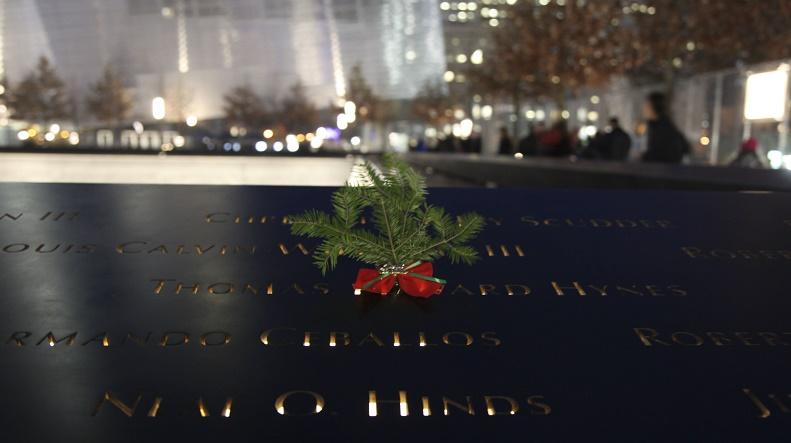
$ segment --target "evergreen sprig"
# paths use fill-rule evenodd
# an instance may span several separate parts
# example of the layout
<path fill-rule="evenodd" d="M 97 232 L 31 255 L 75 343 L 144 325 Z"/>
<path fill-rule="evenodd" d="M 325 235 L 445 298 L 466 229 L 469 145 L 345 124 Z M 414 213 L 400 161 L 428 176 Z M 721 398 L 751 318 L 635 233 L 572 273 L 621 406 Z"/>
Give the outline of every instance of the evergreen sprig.
<path fill-rule="evenodd" d="M 466 244 L 484 228 L 484 218 L 474 212 L 454 217 L 440 207 L 429 205 L 426 201 L 427 190 L 424 178 L 393 155 L 385 155 L 381 173 L 369 162 L 360 168 L 360 186 L 345 185 L 332 195 L 333 215 L 312 209 L 300 215 L 289 216 L 293 235 L 322 239 L 314 254 L 314 262 L 324 273 L 335 268 L 340 256 L 347 257 L 379 267 L 387 265 L 398 266 L 409 265 L 417 261 L 432 261 L 445 256 L 453 263 L 472 264 L 478 257 L 475 249 Z M 361 222 L 364 214 L 369 214 L 376 231 L 368 230 Z"/>

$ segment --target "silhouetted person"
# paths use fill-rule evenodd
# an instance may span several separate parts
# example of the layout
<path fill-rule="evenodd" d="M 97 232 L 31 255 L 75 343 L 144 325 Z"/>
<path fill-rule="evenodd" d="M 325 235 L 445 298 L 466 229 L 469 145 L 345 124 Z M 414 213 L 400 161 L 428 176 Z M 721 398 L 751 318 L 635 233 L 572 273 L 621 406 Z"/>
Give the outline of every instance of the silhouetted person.
<path fill-rule="evenodd" d="M 566 120 L 560 120 L 553 124 L 551 129 L 545 132 L 540 139 L 540 149 L 543 154 L 552 157 L 566 157 L 572 155 L 574 150 L 574 143 L 571 136 L 568 131 Z"/>
<path fill-rule="evenodd" d="M 758 153 L 758 141 L 754 138 L 749 138 L 742 143 L 739 151 L 734 159 L 730 162 L 729 166 L 749 168 L 764 168 L 765 166 L 761 158 Z"/>
<path fill-rule="evenodd" d="M 647 149 L 642 158 L 644 162 L 681 163 L 684 156 L 690 152 L 690 146 L 688 142 L 669 117 L 665 95 L 657 91 L 648 95 L 643 108 L 644 117 L 648 120 L 647 141 Z"/>
<path fill-rule="evenodd" d="M 616 117 L 612 117 L 609 121 L 610 127 L 610 131 L 602 135 L 601 144 L 599 147 L 600 154 L 600 158 L 608 160 L 621 161 L 625 161 L 628 157 L 632 142 L 631 137 L 621 127 L 619 121 Z"/>
<path fill-rule="evenodd" d="M 482 141 L 480 133 L 477 131 L 473 131 L 469 138 L 469 150 L 468 152 L 472 153 L 476 153 L 480 154 L 482 150 Z"/>
<path fill-rule="evenodd" d="M 441 138 L 437 146 L 437 152 L 451 153 L 456 151 L 456 137 L 450 135 L 443 138 Z"/>
<path fill-rule="evenodd" d="M 607 149 L 605 145 L 606 141 L 606 134 L 598 129 L 595 134 L 589 137 L 585 146 L 579 154 L 579 157 L 585 159 L 605 159 L 605 152 Z"/>
<path fill-rule="evenodd" d="M 545 130 L 545 125 L 542 121 L 535 125 L 535 126 L 531 124 L 529 128 L 529 134 L 520 141 L 518 147 L 518 152 L 519 152 L 526 156 L 536 156 L 539 152 L 539 141 L 541 136 Z"/>
<path fill-rule="evenodd" d="M 513 143 L 508 132 L 507 128 L 501 126 L 500 131 L 500 138 L 498 148 L 498 153 L 501 155 L 514 155 L 514 148 Z"/>

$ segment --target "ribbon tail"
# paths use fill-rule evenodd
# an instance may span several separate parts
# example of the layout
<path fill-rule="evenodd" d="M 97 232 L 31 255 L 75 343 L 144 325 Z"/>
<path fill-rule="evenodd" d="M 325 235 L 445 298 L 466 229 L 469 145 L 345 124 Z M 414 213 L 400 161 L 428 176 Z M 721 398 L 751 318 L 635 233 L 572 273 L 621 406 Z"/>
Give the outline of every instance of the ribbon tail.
<path fill-rule="evenodd" d="M 357 279 L 353 285 L 353 288 L 357 291 L 363 291 L 377 293 L 382 295 L 386 295 L 391 291 L 395 284 L 396 280 L 392 274 L 380 274 L 379 271 L 372 269 L 359 269 Z"/>
<path fill-rule="evenodd" d="M 414 273 L 410 273 L 406 274 L 398 275 L 398 282 L 401 289 L 410 296 L 421 298 L 428 298 L 441 292 L 446 282 L 444 280 L 431 276 Z"/>

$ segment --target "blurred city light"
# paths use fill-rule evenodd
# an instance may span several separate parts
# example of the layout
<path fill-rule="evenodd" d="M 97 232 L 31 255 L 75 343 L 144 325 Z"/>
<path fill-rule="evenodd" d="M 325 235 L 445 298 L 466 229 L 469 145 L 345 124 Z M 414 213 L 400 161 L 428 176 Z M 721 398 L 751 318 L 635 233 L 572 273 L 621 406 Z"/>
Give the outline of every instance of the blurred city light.
<path fill-rule="evenodd" d="M 788 70 L 777 70 L 773 71 L 753 74 L 747 78 L 744 117 L 748 120 L 770 120 L 781 121 L 785 117 L 787 98 L 788 74 Z"/>
<path fill-rule="evenodd" d="M 388 136 L 388 140 L 390 145 L 395 151 L 402 152 L 406 152 L 408 149 L 408 145 L 409 139 L 408 135 L 403 133 L 391 132 Z"/>
<path fill-rule="evenodd" d="M 299 149 L 299 144 L 298 140 L 296 136 L 292 134 L 288 134 L 286 138 L 286 148 L 288 152 L 297 152 Z"/>
<path fill-rule="evenodd" d="M 481 49 L 477 49 L 472 53 L 470 57 L 470 61 L 472 64 L 479 65 L 483 63 L 483 52 Z"/>
<path fill-rule="evenodd" d="M 770 163 L 771 169 L 780 169 L 783 165 L 783 155 L 782 151 L 778 150 L 771 150 L 767 153 L 767 157 Z"/>
<path fill-rule="evenodd" d="M 462 138 L 469 138 L 472 133 L 474 125 L 473 121 L 470 119 L 463 119 L 459 124 L 459 136 Z"/>
<path fill-rule="evenodd" d="M 336 125 L 339 130 L 344 130 L 348 128 L 348 120 L 346 114 L 338 114 L 336 121 Z"/>
<path fill-rule="evenodd" d="M 166 108 L 165 101 L 163 97 L 155 97 L 152 101 L 152 117 L 157 120 L 161 120 L 165 118 L 166 112 Z"/>
<path fill-rule="evenodd" d="M 581 140 L 589 140 L 597 134 L 597 130 L 596 126 L 592 125 L 587 125 L 580 128 L 577 135 Z"/>
<path fill-rule="evenodd" d="M 346 123 L 354 123 L 356 120 L 356 113 L 357 109 L 356 104 L 352 101 L 347 101 L 344 105 L 344 113 L 346 117 Z"/>
<path fill-rule="evenodd" d="M 84 33 L 69 34 L 71 16 L 55 14 L 29 32 L 43 36 L 25 52 L 1 54 L 0 74 L 0 124 L 10 145 L 27 147 L 75 144 L 102 148 L 156 150 L 169 143 L 182 151 L 260 152 L 326 149 L 328 155 L 344 155 L 355 146 L 375 152 L 397 149 L 512 156 L 528 136 L 532 155 L 550 155 L 556 131 L 571 136 L 571 148 L 563 147 L 563 158 L 589 151 L 589 159 L 603 159 L 591 138 L 597 132 L 607 144 L 609 117 L 619 118 L 619 127 L 630 136 L 647 136 L 645 118 L 637 105 L 649 90 L 701 90 L 707 94 L 669 94 L 668 115 L 696 147 L 685 160 L 692 164 L 732 162 L 742 136 L 758 139 L 763 147 L 776 150 L 772 164 L 782 168 L 791 143 L 788 125 L 789 54 L 782 44 L 766 45 L 773 34 L 781 44 L 788 39 L 782 27 L 768 31 L 751 21 L 756 37 L 705 35 L 675 20 L 680 10 L 689 11 L 702 28 L 706 18 L 747 17 L 750 8 L 728 4 L 720 9 L 673 4 L 653 8 L 647 0 L 616 2 L 617 7 L 600 9 L 583 0 L 468 0 L 428 2 L 393 0 L 408 6 L 394 9 L 389 2 L 334 1 L 294 0 L 271 16 L 274 0 L 206 0 L 224 8 L 197 8 L 199 1 L 163 0 L 153 7 L 114 5 L 102 13 L 109 22 L 137 32 L 135 39 L 118 38 L 91 21 Z M 26 75 L 36 79 L 35 60 L 39 54 L 51 59 L 52 76 L 61 78 L 51 108 L 64 108 L 51 116 L 25 115 L 15 103 Z M 107 57 L 89 43 L 106 40 L 129 59 L 113 83 L 96 74 Z M 101 105 L 72 116 L 74 106 L 59 103 L 58 95 Z M 634 138 L 628 161 L 639 161 L 649 143 Z M 382 39 L 363 39 L 355 31 L 364 20 Z M 656 81 L 661 69 L 682 69 L 669 85 Z M 45 2 L 32 2 L 28 14 L 46 16 Z M 14 20 L 6 20 L 8 40 L 19 34 Z M 650 56 L 665 45 L 673 48 L 659 61 Z M 270 24 L 284 27 L 269 43 Z M 73 61 L 63 48 L 83 48 Z M 534 44 L 536 51 L 510 52 Z M 546 65 L 530 58 L 544 53 Z M 294 56 L 278 59 L 281 49 Z M 247 76 L 254 72 L 257 77 L 248 85 Z M 246 53 L 261 55 L 246 61 Z M 87 5 L 94 0 L 73 0 Z"/>

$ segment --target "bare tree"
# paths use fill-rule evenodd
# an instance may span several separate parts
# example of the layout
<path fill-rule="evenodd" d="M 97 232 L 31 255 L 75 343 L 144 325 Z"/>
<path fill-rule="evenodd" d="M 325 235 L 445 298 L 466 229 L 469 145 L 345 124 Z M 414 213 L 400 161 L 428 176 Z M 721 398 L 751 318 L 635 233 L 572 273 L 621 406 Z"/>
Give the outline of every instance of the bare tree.
<path fill-rule="evenodd" d="M 574 0 L 543 3 L 533 0 L 525 0 L 505 9 L 505 17 L 491 33 L 492 45 L 484 55 L 485 63 L 474 66 L 466 72 L 472 90 L 493 99 L 511 102 L 514 114 L 513 133 L 519 133 L 521 118 L 520 108 L 525 98 L 549 100 L 562 110 L 568 98 L 583 87 L 603 84 L 615 76 L 626 72 L 634 66 L 636 56 L 629 44 L 635 31 L 634 27 L 624 23 L 625 12 L 619 0 L 586 1 Z"/>
<path fill-rule="evenodd" d="M 54 68 L 46 57 L 41 57 L 35 69 L 31 72 L 18 84 L 12 90 L 9 95 L 9 106 L 12 111 L 12 117 L 42 123 L 69 118 L 69 102 L 64 83 L 57 74 Z"/>
<path fill-rule="evenodd" d="M 732 67 L 741 62 L 749 63 L 777 59 L 791 55 L 791 27 L 787 26 L 791 18 L 791 3 L 784 0 L 766 0 L 759 3 L 747 0 L 733 0 L 726 2 L 707 0 L 690 1 L 680 0 L 649 0 L 643 4 L 626 8 L 629 18 L 637 31 L 631 47 L 638 53 L 637 67 L 630 76 L 639 82 L 663 80 L 670 93 L 677 77 L 712 70 Z"/>
<path fill-rule="evenodd" d="M 448 93 L 446 85 L 440 80 L 426 81 L 412 102 L 412 115 L 432 126 L 436 127 L 453 122 L 453 113 L 454 101 Z"/>
<path fill-rule="evenodd" d="M 233 88 L 223 97 L 224 101 L 223 108 L 226 120 L 229 125 L 241 126 L 247 130 L 256 131 L 260 129 L 266 117 L 266 113 L 262 99 L 258 96 L 250 85 L 241 85 Z"/>
<path fill-rule="evenodd" d="M 520 2 L 508 9 L 508 17 L 493 33 L 493 48 L 486 56 L 486 63 L 469 72 L 474 84 L 488 94 L 511 98 L 516 106 L 524 95 L 548 97 L 562 107 L 568 95 L 581 87 L 604 83 L 613 76 L 624 72 L 633 67 L 634 55 L 628 46 L 634 32 L 634 27 L 625 26 L 623 20 L 625 13 L 619 1 L 569 1 L 544 4 L 529 0 Z"/>
<path fill-rule="evenodd" d="M 86 104 L 89 112 L 99 121 L 105 123 L 113 123 L 117 125 L 124 121 L 128 116 L 133 106 L 131 98 L 125 87 L 119 74 L 109 65 L 105 67 L 101 78 L 97 82 L 92 85 Z"/>
<path fill-rule="evenodd" d="M 360 65 L 356 64 L 352 68 L 347 80 L 347 91 L 346 98 L 356 104 L 357 108 L 357 113 L 361 121 L 381 122 L 387 120 L 389 115 L 387 103 L 374 93 L 370 85 L 365 78 Z"/>
<path fill-rule="evenodd" d="M 319 113 L 316 107 L 308 97 L 304 85 L 299 81 L 290 87 L 288 95 L 281 100 L 279 116 L 280 116 L 280 121 L 287 131 L 296 132 L 308 132 L 316 129 L 319 123 Z"/>

